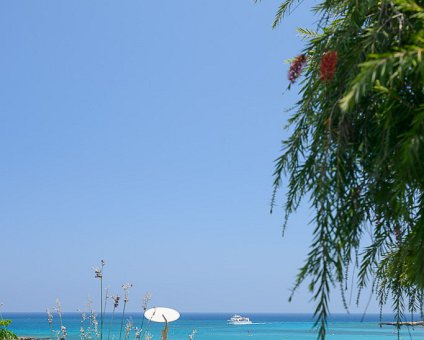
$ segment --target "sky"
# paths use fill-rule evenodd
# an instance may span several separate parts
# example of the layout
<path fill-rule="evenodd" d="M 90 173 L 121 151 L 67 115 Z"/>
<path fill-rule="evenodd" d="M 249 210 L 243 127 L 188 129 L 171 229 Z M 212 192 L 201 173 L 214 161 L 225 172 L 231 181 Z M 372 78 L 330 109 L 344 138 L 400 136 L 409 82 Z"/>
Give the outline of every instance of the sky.
<path fill-rule="evenodd" d="M 271 26 L 279 1 L 179 0 L 150 1 L 140 0 L 81 0 L 68 1 L 46 0 L 42 1 L 0 1 L 0 38 L 3 46 L 0 55 L 0 189 L 1 224 L 0 301 L 8 312 L 43 311 L 59 298 L 65 311 L 84 309 L 90 296 L 98 304 L 100 286 L 91 269 L 105 259 L 104 282 L 110 293 L 122 293 L 121 284 L 131 282 L 129 311 L 140 311 L 144 293 L 152 292 L 152 305 L 172 307 L 184 312 L 313 312 L 313 306 L 306 288 L 302 287 L 290 304 L 288 298 L 297 273 L 307 253 L 313 227 L 307 224 L 312 215 L 305 204 L 291 221 L 283 239 L 282 234 L 283 209 L 278 207 L 270 214 L 274 160 L 287 133 L 283 128 L 289 115 L 286 111 L 297 99 L 297 88 L 286 93 L 288 64 L 284 61 L 301 53 L 303 43 L 295 30 L 298 26 L 313 27 L 314 18 L 306 6 L 301 6 L 274 31 Z M 332 312 L 344 312 L 339 293 L 336 288 L 332 301 Z M 378 311 L 372 303 L 369 311 Z"/>

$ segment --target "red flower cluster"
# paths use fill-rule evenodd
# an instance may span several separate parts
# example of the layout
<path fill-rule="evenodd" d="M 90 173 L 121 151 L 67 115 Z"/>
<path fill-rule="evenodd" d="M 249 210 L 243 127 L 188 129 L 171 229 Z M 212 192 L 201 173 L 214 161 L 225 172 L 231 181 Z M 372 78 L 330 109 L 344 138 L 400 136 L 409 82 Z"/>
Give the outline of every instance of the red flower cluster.
<path fill-rule="evenodd" d="M 297 79 L 300 75 L 307 61 L 307 58 L 303 53 L 295 58 L 291 64 L 288 75 L 288 80 L 293 84 Z"/>
<path fill-rule="evenodd" d="M 324 53 L 321 59 L 320 68 L 320 79 L 324 81 L 330 81 L 334 78 L 335 70 L 336 72 L 337 56 L 337 52 L 335 51 L 330 51 Z"/>

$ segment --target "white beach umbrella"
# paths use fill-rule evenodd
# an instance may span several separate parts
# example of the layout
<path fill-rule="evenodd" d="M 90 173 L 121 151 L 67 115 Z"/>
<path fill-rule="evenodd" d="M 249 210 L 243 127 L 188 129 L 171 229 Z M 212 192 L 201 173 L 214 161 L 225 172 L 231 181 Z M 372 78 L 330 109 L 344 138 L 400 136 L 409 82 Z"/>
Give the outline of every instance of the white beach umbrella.
<path fill-rule="evenodd" d="M 168 322 L 172 322 L 178 320 L 180 316 L 179 312 L 173 309 L 164 307 L 155 307 L 148 309 L 144 314 L 145 318 L 154 322 L 161 322 L 163 323 Z"/>

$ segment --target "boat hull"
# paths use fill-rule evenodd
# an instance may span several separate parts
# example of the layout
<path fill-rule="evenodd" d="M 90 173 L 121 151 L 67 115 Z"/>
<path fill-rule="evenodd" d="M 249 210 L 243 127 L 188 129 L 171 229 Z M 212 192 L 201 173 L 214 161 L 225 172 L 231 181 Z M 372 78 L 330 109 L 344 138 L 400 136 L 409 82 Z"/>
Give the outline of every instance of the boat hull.
<path fill-rule="evenodd" d="M 248 325 L 253 323 L 250 321 L 243 321 L 241 322 L 230 322 L 227 324 L 234 325 Z"/>

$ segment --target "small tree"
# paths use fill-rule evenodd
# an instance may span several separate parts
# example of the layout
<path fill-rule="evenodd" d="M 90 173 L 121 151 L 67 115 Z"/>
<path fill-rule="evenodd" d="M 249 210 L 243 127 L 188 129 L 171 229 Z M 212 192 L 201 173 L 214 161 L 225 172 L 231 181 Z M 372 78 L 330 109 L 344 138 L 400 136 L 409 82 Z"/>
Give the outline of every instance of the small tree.
<path fill-rule="evenodd" d="M 0 339 L 6 339 L 4 340 L 14 339 L 18 339 L 18 337 L 11 331 L 7 330 L 7 327 L 10 325 L 11 321 L 12 320 L 8 320 L 2 319 L 4 320 L 0 320 Z"/>
<path fill-rule="evenodd" d="M 424 0 L 326 0 L 318 3 L 313 9 L 320 18 L 316 30 L 298 29 L 308 42 L 301 58 L 294 58 L 289 77 L 291 82 L 300 81 L 300 99 L 288 124 L 293 129 L 290 137 L 283 141 L 282 156 L 276 160 L 274 188 L 278 191 L 287 178 L 287 188 L 285 205 L 286 218 L 295 211 L 304 197 L 310 200 L 314 215 L 313 241 L 307 258 L 297 277 L 294 290 L 307 279 L 316 304 L 315 315 L 320 339 L 325 339 L 330 288 L 339 284 L 346 308 L 345 291 L 351 266 L 359 267 L 357 285 L 360 291 L 367 285 L 371 286 L 382 307 L 391 298 L 398 326 L 405 312 L 423 311 L 424 269 L 424 64 L 422 60 L 424 47 Z M 300 0 L 284 0 L 279 9 L 273 26 L 278 24 Z M 371 244 L 364 244 L 366 239 L 371 235 Z M 303 68 L 304 78 L 298 80 Z"/>

